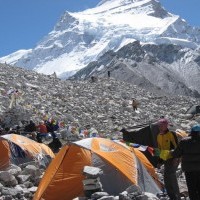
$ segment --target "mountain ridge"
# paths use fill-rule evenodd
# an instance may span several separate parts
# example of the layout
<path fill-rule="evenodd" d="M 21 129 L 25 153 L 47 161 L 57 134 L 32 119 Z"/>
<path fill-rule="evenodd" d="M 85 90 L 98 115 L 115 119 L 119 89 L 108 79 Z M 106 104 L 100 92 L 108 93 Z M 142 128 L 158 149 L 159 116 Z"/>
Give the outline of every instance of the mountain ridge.
<path fill-rule="evenodd" d="M 151 44 L 142 44 L 138 41 L 132 42 L 115 52 L 111 50 L 103 55 L 96 61 L 91 63 L 86 67 L 77 72 L 71 79 L 87 79 L 93 76 L 102 77 L 107 77 L 107 71 L 111 72 L 113 78 L 123 81 L 126 81 L 135 85 L 141 86 L 147 89 L 155 91 L 160 92 L 160 90 L 164 91 L 170 94 L 177 94 L 191 96 L 200 97 L 200 82 L 198 78 L 200 74 L 199 66 L 199 56 L 198 54 L 199 50 L 195 50 L 192 54 L 190 49 L 184 49 L 180 46 L 169 44 L 163 44 L 159 45 Z"/>

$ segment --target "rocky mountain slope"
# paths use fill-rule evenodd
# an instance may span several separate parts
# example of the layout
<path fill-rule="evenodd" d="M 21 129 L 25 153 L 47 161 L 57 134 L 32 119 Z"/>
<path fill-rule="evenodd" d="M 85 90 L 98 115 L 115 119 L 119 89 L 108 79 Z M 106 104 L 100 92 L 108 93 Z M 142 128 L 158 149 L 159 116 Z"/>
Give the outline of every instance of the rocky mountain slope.
<path fill-rule="evenodd" d="M 6 122 L 7 126 L 12 126 L 17 124 L 21 120 L 31 120 L 38 121 L 43 118 L 44 114 L 59 120 L 64 120 L 68 125 L 73 121 L 77 121 L 82 127 L 88 124 L 97 129 L 100 133 L 107 134 L 111 134 L 116 130 L 125 127 L 127 128 L 132 126 L 150 122 L 156 120 L 162 116 L 167 116 L 174 125 L 175 126 L 189 131 L 191 124 L 197 122 L 188 118 L 185 114 L 186 110 L 193 104 L 200 104 L 199 99 L 188 97 L 153 93 L 143 89 L 135 85 L 117 80 L 113 78 L 99 78 L 96 82 L 92 82 L 90 80 L 79 81 L 61 80 L 53 76 L 48 76 L 36 73 L 36 72 L 1 64 L 0 67 L 0 84 L 1 88 L 0 103 L 0 111 L 1 119 Z M 10 99 L 6 93 L 11 86 L 19 90 L 21 94 L 18 98 L 16 106 L 10 109 L 9 108 Z M 138 112 L 134 112 L 130 104 L 133 97 L 137 99 L 140 103 Z"/>
<path fill-rule="evenodd" d="M 116 52 L 112 51 L 107 52 L 103 55 L 96 61 L 91 63 L 86 67 L 78 71 L 72 78 L 77 79 L 87 79 L 92 76 L 107 77 L 107 73 L 109 70 L 113 78 L 123 81 L 126 81 L 145 88 L 149 90 L 156 91 L 163 90 L 171 94 L 176 94 L 200 97 L 200 65 L 199 58 L 200 49 L 190 50 L 192 49 L 184 48 L 184 50 L 181 46 L 170 44 L 163 44 L 159 45 L 151 44 L 141 44 L 140 42 L 136 41 L 125 46 Z"/>

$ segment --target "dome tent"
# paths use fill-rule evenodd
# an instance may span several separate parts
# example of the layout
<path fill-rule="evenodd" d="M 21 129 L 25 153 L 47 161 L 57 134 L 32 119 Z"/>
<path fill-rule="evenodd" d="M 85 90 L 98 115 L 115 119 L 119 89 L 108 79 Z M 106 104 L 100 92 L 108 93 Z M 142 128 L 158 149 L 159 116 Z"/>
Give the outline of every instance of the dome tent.
<path fill-rule="evenodd" d="M 156 194 L 161 192 L 160 188 L 134 153 L 122 145 L 110 140 L 102 138 L 87 138 L 70 144 L 70 145 L 63 147 L 49 165 L 44 175 L 34 196 L 33 200 L 47 199 L 50 200 L 57 199 L 68 200 L 80 196 L 84 196 L 83 185 L 84 176 L 83 173 L 84 166 L 92 166 L 101 168 L 103 170 L 103 174 L 99 177 L 104 191 L 112 195 L 117 195 L 132 185 L 138 185 L 144 191 Z"/>
<path fill-rule="evenodd" d="M 33 160 L 37 160 L 44 161 L 44 164 L 47 164 L 50 158 L 54 158 L 54 154 L 49 147 L 44 144 L 38 143 L 26 137 L 20 135 L 14 134 L 6 134 L 8 135 L 4 135 L 0 136 L 0 169 L 3 170 L 7 168 L 11 164 L 16 164 L 16 165 L 28 162 Z"/>

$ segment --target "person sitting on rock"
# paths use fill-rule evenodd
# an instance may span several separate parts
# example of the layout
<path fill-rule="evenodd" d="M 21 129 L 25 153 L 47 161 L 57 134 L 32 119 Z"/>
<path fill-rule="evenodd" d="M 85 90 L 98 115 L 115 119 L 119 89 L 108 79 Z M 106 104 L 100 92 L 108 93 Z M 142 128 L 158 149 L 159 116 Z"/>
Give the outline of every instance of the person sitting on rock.
<path fill-rule="evenodd" d="M 2 135 L 10 134 L 10 128 L 9 127 L 5 127 L 1 132 L 1 136 Z"/>
<path fill-rule="evenodd" d="M 24 127 L 24 133 L 22 133 L 22 134 L 27 136 L 34 140 L 36 140 L 36 127 L 35 123 L 31 120 L 30 120 L 29 124 Z"/>
<path fill-rule="evenodd" d="M 42 142 L 42 137 L 46 137 L 48 132 L 47 128 L 44 122 L 45 121 L 40 121 L 38 126 L 37 127 L 38 134 L 37 132 L 37 138 L 38 142 Z"/>
<path fill-rule="evenodd" d="M 58 153 L 58 152 L 62 146 L 62 144 L 58 138 L 57 136 L 53 135 L 53 141 L 50 143 L 48 145 L 54 153 Z"/>
<path fill-rule="evenodd" d="M 36 127 L 35 123 L 31 120 L 30 120 L 29 124 L 25 126 L 24 131 L 29 133 L 34 132 L 36 131 Z"/>
<path fill-rule="evenodd" d="M 44 134 L 48 133 L 46 125 L 45 126 L 44 121 L 40 121 L 38 127 L 37 125 L 37 130 L 40 134 Z"/>

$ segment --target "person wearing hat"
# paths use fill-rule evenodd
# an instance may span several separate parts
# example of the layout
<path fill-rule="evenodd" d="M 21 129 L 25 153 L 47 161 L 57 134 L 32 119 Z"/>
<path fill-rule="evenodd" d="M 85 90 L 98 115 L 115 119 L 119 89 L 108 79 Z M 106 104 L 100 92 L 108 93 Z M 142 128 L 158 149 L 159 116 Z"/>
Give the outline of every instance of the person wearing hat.
<path fill-rule="evenodd" d="M 191 129 L 191 132 L 189 136 L 182 139 L 175 150 L 171 152 L 171 155 L 176 158 L 177 157 L 181 157 L 182 159 L 181 166 L 182 164 L 182 170 L 184 171 L 186 179 L 186 182 L 188 189 L 189 196 L 190 200 L 200 200 L 200 124 L 196 124 L 198 125 L 194 125 Z"/>
<path fill-rule="evenodd" d="M 160 160 L 163 165 L 164 163 L 164 182 L 167 193 L 170 198 L 170 200 L 179 200 L 181 199 L 179 189 L 178 183 L 176 175 L 176 171 L 179 163 L 178 159 L 169 156 L 165 159 L 163 161 L 163 157 L 161 155 L 164 152 L 168 152 L 168 155 L 171 150 L 176 148 L 177 147 L 177 143 L 178 141 L 176 136 L 173 132 L 169 131 L 168 127 L 169 123 L 167 119 L 166 118 L 162 118 L 157 122 L 159 129 L 159 133 L 157 137 L 158 148 L 161 153 L 160 155 Z"/>

